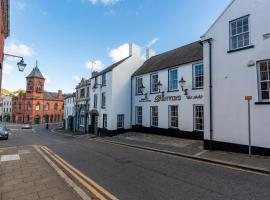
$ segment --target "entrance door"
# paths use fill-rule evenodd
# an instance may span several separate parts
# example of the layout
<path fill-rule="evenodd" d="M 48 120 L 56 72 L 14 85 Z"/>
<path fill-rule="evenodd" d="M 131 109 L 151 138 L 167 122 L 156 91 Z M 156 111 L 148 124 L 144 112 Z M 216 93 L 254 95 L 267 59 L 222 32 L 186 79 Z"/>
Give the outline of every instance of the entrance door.
<path fill-rule="evenodd" d="M 40 121 L 39 116 L 35 116 L 34 121 L 35 124 L 39 124 L 39 119 Z"/>
<path fill-rule="evenodd" d="M 98 116 L 96 115 L 92 115 L 91 118 L 91 133 L 97 134 L 97 121 L 98 123 L 97 119 L 98 121 Z"/>

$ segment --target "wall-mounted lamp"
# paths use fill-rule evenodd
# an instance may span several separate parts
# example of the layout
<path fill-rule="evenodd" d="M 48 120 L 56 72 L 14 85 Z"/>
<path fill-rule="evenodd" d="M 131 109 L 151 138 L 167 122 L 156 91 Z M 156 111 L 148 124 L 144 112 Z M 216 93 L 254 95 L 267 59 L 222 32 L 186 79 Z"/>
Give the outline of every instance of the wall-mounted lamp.
<path fill-rule="evenodd" d="M 162 84 L 159 80 L 157 84 L 157 85 L 159 93 L 160 93 L 162 85 Z"/>
<path fill-rule="evenodd" d="M 23 72 L 26 66 L 26 63 L 24 63 L 23 57 L 10 54 L 4 54 L 4 56 L 11 57 L 20 58 L 21 60 L 17 63 L 18 69 L 20 72 Z"/>
<path fill-rule="evenodd" d="M 188 95 L 188 89 L 185 89 L 186 85 L 186 82 L 183 78 L 183 76 L 179 82 L 180 86 L 182 90 L 183 92 L 184 90 L 185 95 Z"/>

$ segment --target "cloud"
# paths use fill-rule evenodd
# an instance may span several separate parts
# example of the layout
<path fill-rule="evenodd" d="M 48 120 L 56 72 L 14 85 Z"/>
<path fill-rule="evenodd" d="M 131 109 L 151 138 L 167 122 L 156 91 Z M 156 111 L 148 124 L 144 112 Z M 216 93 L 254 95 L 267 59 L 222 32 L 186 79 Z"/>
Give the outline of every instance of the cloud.
<path fill-rule="evenodd" d="M 11 42 L 5 46 L 5 53 L 10 54 L 11 54 L 24 57 L 29 57 L 33 55 L 33 51 L 32 48 L 24 44 L 19 44 L 12 42 Z"/>
<path fill-rule="evenodd" d="M 45 84 L 51 84 L 51 78 L 47 75 L 43 73 L 43 75 L 46 80 L 45 79 Z"/>
<path fill-rule="evenodd" d="M 129 56 L 129 44 L 127 43 L 125 43 L 114 49 L 110 50 L 109 55 L 112 59 L 113 62 L 117 62 Z"/>
<path fill-rule="evenodd" d="M 119 2 L 119 0 L 87 0 L 93 5 L 101 4 L 105 6 L 113 5 Z"/>
<path fill-rule="evenodd" d="M 18 1 L 15 5 L 18 10 L 18 11 L 22 12 L 25 11 L 26 5 L 25 3 Z"/>
<path fill-rule="evenodd" d="M 149 48 L 150 47 L 157 43 L 159 40 L 159 39 L 160 38 L 156 37 L 154 38 L 148 42 L 149 43 L 145 46 Z"/>
<path fill-rule="evenodd" d="M 3 71 L 4 75 L 10 75 L 14 72 L 14 68 L 13 65 L 7 64 L 9 63 L 4 63 L 3 67 Z"/>
<path fill-rule="evenodd" d="M 81 81 L 82 77 L 78 75 L 74 75 L 73 77 L 72 75 L 72 79 L 78 82 Z"/>
<path fill-rule="evenodd" d="M 92 61 L 87 61 L 85 64 L 85 66 L 86 68 L 91 70 L 93 66 L 93 70 L 96 71 L 97 71 L 101 70 L 104 65 L 103 64 L 101 60 L 95 60 L 95 62 L 94 60 L 92 64 Z"/>

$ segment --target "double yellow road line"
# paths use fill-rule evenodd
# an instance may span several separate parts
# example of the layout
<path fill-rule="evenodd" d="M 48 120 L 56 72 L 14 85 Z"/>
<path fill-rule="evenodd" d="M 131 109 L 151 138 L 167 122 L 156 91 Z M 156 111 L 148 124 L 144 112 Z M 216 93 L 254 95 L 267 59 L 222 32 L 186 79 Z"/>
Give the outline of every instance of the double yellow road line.
<path fill-rule="evenodd" d="M 74 167 L 68 163 L 59 156 L 54 153 L 48 148 L 45 146 L 40 147 L 40 149 L 48 156 L 53 160 L 66 171 L 75 179 L 87 189 L 88 189 L 91 194 L 96 198 L 100 200 L 118 200 L 118 198 L 113 195 L 101 186 Z"/>

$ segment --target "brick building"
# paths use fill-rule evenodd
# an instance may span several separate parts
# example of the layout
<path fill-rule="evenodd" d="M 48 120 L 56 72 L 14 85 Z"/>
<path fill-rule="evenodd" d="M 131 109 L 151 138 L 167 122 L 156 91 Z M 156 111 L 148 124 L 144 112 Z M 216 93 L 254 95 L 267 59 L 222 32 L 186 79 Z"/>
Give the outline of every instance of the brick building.
<path fill-rule="evenodd" d="M 17 96 L 13 97 L 12 104 L 13 102 L 12 117 L 12 121 L 15 123 L 28 123 L 33 124 L 54 123 L 58 123 L 62 122 L 63 118 L 63 103 L 64 103 L 61 89 L 58 93 L 48 92 L 44 90 L 44 85 L 45 79 L 37 66 L 32 70 L 32 71 L 26 78 L 26 91 L 18 94 Z"/>

